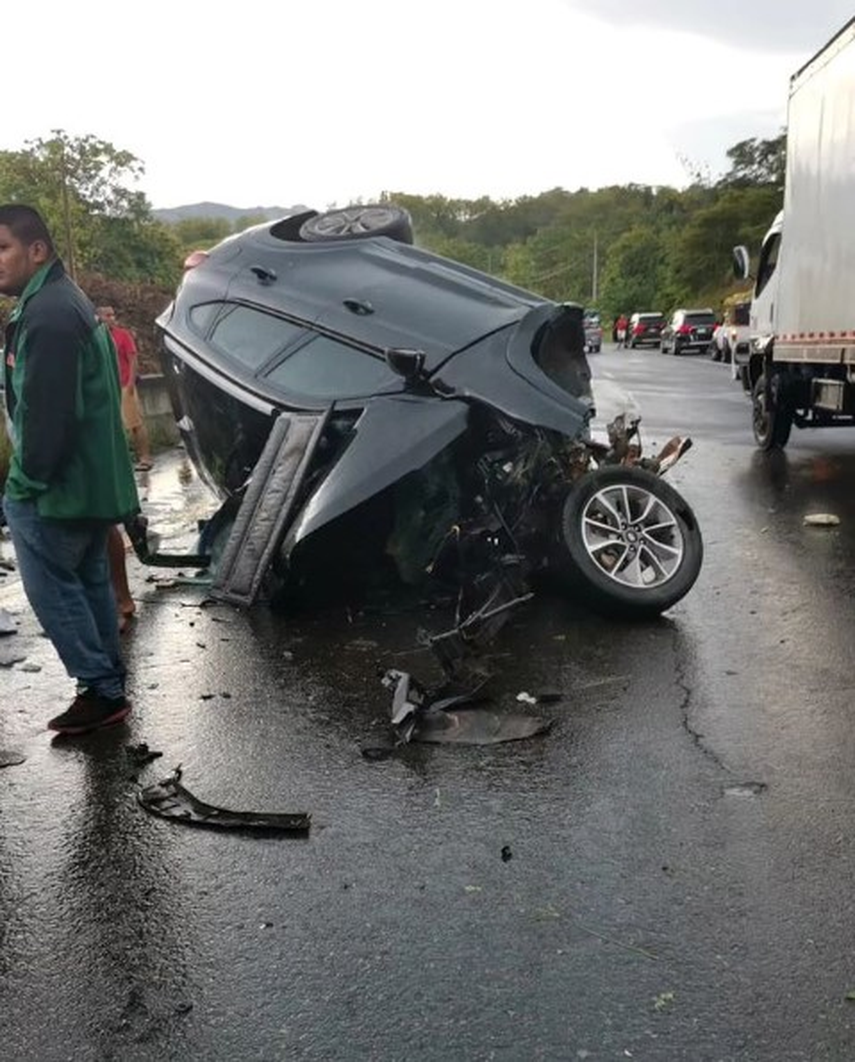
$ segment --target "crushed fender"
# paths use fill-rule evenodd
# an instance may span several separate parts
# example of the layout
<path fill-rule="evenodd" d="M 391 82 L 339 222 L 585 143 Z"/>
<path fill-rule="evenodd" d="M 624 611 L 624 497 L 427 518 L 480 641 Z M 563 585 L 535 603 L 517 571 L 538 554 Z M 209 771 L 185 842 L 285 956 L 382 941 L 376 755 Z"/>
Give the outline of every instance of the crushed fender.
<path fill-rule="evenodd" d="M 298 833 L 308 833 L 312 816 L 306 812 L 286 813 L 236 811 L 207 804 L 196 797 L 180 783 L 181 769 L 177 767 L 173 774 L 160 782 L 142 789 L 138 795 L 138 801 L 144 809 L 159 816 L 192 825 L 204 827 L 273 832 Z"/>

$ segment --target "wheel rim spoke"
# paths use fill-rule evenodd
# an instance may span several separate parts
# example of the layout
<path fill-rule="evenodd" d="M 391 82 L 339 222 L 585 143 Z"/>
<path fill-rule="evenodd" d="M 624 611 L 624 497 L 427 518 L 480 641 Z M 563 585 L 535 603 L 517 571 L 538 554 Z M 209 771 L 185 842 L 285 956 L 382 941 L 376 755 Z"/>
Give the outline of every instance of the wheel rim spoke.
<path fill-rule="evenodd" d="M 684 553 L 683 534 L 676 516 L 662 499 L 652 492 L 633 483 L 618 483 L 601 489 L 589 500 L 582 515 L 582 535 L 588 555 L 602 573 L 621 585 L 642 591 L 660 586 L 672 578 L 682 565 Z"/>

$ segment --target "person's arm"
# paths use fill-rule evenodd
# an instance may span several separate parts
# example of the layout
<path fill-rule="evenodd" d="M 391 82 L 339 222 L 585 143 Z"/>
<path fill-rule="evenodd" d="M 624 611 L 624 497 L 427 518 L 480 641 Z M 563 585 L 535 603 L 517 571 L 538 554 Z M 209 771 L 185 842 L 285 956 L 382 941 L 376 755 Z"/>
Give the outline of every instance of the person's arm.
<path fill-rule="evenodd" d="M 25 322 L 23 340 L 25 351 L 24 377 L 20 395 L 18 451 L 20 469 L 35 492 L 44 491 L 57 477 L 73 446 L 77 427 L 77 413 L 76 409 L 80 352 L 80 340 L 73 325 L 69 328 L 60 318 L 35 315 Z"/>

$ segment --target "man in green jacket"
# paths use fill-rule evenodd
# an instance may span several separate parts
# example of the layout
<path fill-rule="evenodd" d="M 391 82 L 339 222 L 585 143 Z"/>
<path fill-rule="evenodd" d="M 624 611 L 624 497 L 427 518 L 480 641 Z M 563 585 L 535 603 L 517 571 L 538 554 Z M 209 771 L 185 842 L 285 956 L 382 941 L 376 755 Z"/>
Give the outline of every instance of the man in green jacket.
<path fill-rule="evenodd" d="M 59 733 L 78 734 L 123 721 L 132 709 L 125 695 L 125 673 L 119 646 L 118 621 L 108 565 L 107 538 L 110 527 L 137 512 L 139 505 L 128 447 L 121 420 L 117 360 L 110 336 L 88 299 L 65 272 L 43 219 L 34 208 L 18 204 L 0 205 L 0 293 L 18 297 L 5 334 L 5 396 L 13 450 L 5 488 L 4 509 L 26 594 L 39 620 L 71 677 L 77 680 L 77 694 L 71 705 L 47 724 Z"/>

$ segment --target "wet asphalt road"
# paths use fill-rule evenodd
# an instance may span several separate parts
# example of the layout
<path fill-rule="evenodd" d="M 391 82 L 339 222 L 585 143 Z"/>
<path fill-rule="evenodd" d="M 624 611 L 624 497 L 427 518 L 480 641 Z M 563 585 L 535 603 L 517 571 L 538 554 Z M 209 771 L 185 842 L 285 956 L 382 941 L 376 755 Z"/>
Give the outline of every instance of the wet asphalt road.
<path fill-rule="evenodd" d="M 501 636 L 494 703 L 510 710 L 519 692 L 561 691 L 564 700 L 544 709 L 557 723 L 546 737 L 492 748 L 412 747 L 390 761 L 368 762 L 359 747 L 383 736 L 391 700 L 376 678 L 377 663 L 430 672 L 430 662 L 413 648 L 425 614 L 324 614 L 300 619 L 198 606 L 203 591 L 193 586 L 158 587 L 131 561 L 141 611 L 127 643 L 135 711 L 128 728 L 80 741 L 51 740 L 43 725 L 69 693 L 66 679 L 28 612 L 12 575 L 0 580 L 0 606 L 18 614 L 20 633 L 0 640 L 0 749 L 20 749 L 27 761 L 0 771 L 0 1058 L 14 1060 L 456 1059 L 843 1060 L 855 1057 L 855 960 L 853 906 L 855 759 L 852 600 L 855 540 L 855 432 L 795 433 L 786 454 L 766 458 L 752 448 L 748 403 L 723 367 L 707 360 L 608 350 L 592 359 L 596 376 L 628 385 L 644 412 L 648 450 L 678 431 L 694 435 L 695 446 L 668 478 L 694 506 L 704 533 L 707 558 L 696 588 L 664 620 L 635 627 L 609 622 L 561 601 L 542 599 Z M 135 803 L 136 792 L 181 764 L 184 783 L 200 797 L 229 807 L 313 812 L 309 840 L 198 831 L 148 816 Z M 209 502 L 175 454 L 151 475 L 147 510 L 174 541 Z M 129 763 L 125 747 L 144 740 L 164 757 L 139 771 Z M 836 512 L 839 529 L 805 528 L 804 514 Z"/>

